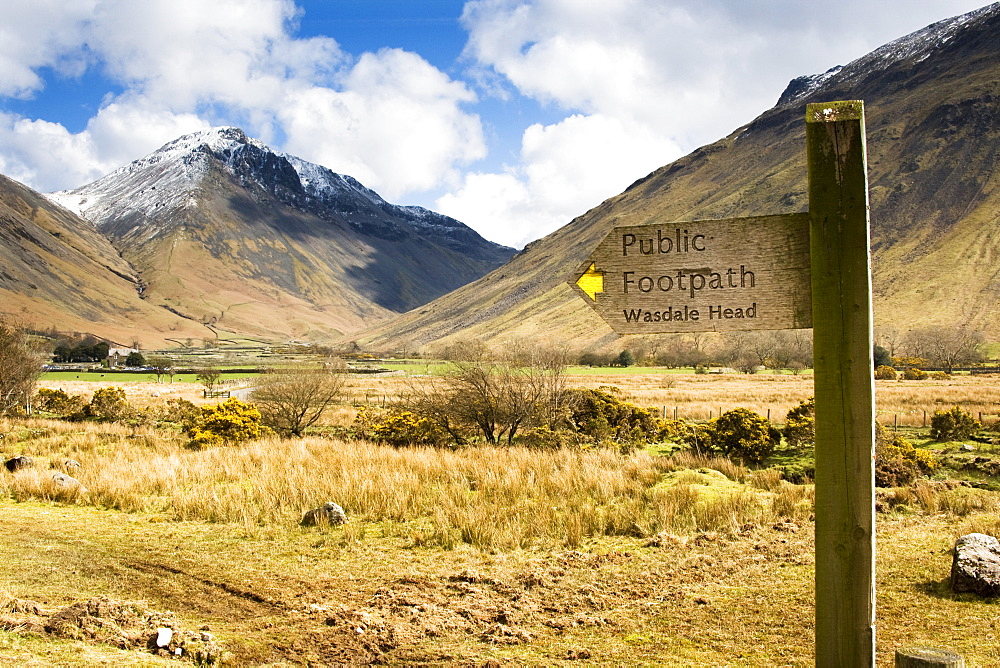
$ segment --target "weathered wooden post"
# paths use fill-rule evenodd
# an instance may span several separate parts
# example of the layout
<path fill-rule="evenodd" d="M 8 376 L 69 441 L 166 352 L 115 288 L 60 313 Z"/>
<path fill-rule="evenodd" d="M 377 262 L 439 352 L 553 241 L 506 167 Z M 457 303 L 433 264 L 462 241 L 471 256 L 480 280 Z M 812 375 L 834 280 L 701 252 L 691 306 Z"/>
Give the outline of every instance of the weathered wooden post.
<path fill-rule="evenodd" d="M 919 647 L 900 649 L 895 652 L 895 668 L 965 668 L 965 660 L 961 655 L 952 651 L 935 648 Z"/>
<path fill-rule="evenodd" d="M 816 437 L 816 665 L 842 668 L 874 665 L 875 650 L 874 615 L 874 414 L 873 347 L 867 174 L 864 114 L 862 101 L 809 104 L 806 112 L 809 189 Z"/>

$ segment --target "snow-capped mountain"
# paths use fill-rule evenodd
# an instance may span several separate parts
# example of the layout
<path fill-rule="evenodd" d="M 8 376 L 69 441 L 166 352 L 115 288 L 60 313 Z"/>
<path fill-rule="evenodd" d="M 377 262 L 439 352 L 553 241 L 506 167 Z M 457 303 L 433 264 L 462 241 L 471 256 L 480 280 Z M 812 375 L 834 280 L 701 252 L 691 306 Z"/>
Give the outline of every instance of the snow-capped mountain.
<path fill-rule="evenodd" d="M 372 322 L 421 305 L 490 271 L 511 257 L 515 251 L 487 241 L 461 222 L 419 207 L 392 205 L 353 178 L 289 155 L 277 153 L 231 126 L 184 136 L 88 185 L 47 196 L 53 201 L 88 220 L 112 240 L 124 258 L 131 262 L 144 284 L 144 297 L 214 328 L 265 336 L 271 331 L 301 338 L 307 334 L 350 332 Z"/>
<path fill-rule="evenodd" d="M 974 11 L 937 22 L 884 45 L 845 66 L 837 66 L 821 74 L 803 76 L 792 80 L 779 99 L 778 106 L 798 102 L 822 87 L 834 86 L 846 88 L 857 84 L 865 78 L 878 75 L 886 69 L 907 62 L 914 65 L 922 62 L 960 34 L 963 29 L 976 26 L 1000 15 L 1000 3 L 994 3 Z"/>

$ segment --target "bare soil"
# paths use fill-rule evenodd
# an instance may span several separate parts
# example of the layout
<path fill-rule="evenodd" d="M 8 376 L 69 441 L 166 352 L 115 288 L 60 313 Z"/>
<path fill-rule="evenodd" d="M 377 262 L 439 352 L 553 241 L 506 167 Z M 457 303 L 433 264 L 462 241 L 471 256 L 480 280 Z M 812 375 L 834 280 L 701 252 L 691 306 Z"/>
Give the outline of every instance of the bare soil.
<path fill-rule="evenodd" d="M 127 514 L 78 506 L 0 501 L 4 527 L 0 542 L 0 591 L 0 665 L 92 665 L 99 662 L 153 666 L 161 660 L 149 644 L 159 626 L 172 622 L 181 635 L 200 630 L 209 632 L 229 665 L 452 664 L 469 666 L 582 663 L 763 666 L 812 664 L 813 526 L 791 522 L 745 527 L 739 535 L 656 536 L 652 539 L 600 540 L 581 549 L 490 553 L 464 547 L 450 551 L 418 547 L 406 536 L 379 537 L 379 528 L 262 529 L 254 535 L 230 525 L 164 521 L 157 515 Z M 962 650 L 974 666 L 998 664 L 995 605 L 948 591 L 949 550 L 957 531 L 944 517 L 880 517 L 879 665 L 890 665 L 893 648 L 914 643 Z"/>

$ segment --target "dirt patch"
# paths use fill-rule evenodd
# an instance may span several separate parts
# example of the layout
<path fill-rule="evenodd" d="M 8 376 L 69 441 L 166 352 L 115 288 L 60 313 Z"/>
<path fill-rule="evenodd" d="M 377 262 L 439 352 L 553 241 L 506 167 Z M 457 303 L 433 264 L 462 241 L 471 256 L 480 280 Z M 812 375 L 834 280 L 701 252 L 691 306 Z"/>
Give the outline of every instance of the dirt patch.
<path fill-rule="evenodd" d="M 223 656 L 223 649 L 207 631 L 193 631 L 182 628 L 173 613 L 150 610 L 144 603 L 120 601 L 104 597 L 96 597 L 53 611 L 47 610 L 35 601 L 14 598 L 5 592 L 0 592 L 0 628 L 24 633 L 45 634 L 53 637 L 105 644 L 124 650 L 141 650 L 160 655 L 188 659 L 200 665 L 212 665 L 220 662 Z"/>

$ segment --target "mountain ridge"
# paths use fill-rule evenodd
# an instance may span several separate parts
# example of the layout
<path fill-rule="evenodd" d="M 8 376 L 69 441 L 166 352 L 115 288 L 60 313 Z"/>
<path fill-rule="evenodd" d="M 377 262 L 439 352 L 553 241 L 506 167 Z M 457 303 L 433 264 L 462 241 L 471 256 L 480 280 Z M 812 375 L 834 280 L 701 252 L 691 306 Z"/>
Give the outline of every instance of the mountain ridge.
<path fill-rule="evenodd" d="M 277 153 L 233 126 L 186 135 L 86 186 L 47 195 L 52 202 L 93 222 L 142 279 L 144 299 L 217 331 L 257 337 L 322 340 L 348 333 L 424 303 L 488 272 L 514 254 L 514 250 L 489 242 L 455 219 L 422 208 L 391 204 L 353 178 L 291 156 Z"/>
<path fill-rule="evenodd" d="M 849 99 L 864 99 L 867 114 L 876 323 L 899 326 L 966 324 L 986 330 L 993 339 L 1000 339 L 1000 317 L 992 307 L 1000 293 L 1000 235 L 996 212 L 1000 211 L 1000 186 L 995 166 L 1000 140 L 996 104 L 1000 96 L 1000 3 L 937 23 L 892 42 L 842 67 L 791 81 L 776 106 L 726 136 L 642 177 L 623 191 L 527 247 L 503 267 L 450 294 L 358 336 L 358 344 L 373 349 L 416 348 L 466 337 L 496 342 L 533 337 L 583 348 L 615 345 L 619 339 L 564 282 L 613 226 L 797 212 L 807 210 L 804 112 L 806 103 Z M 964 264 L 969 278 L 963 291 L 927 279 Z"/>

